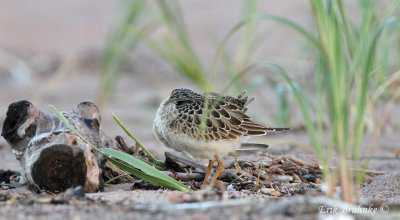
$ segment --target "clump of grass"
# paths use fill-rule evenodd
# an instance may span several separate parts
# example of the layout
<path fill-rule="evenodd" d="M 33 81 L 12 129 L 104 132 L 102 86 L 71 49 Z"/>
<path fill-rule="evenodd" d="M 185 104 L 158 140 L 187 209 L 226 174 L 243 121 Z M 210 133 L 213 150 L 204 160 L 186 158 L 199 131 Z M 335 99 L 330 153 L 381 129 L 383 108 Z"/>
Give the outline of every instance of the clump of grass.
<path fill-rule="evenodd" d="M 254 20 L 250 20 L 245 23 L 245 25 L 238 30 L 238 38 L 235 43 L 235 50 L 229 54 L 224 51 L 222 59 L 223 59 L 224 68 L 227 75 L 230 80 L 234 79 L 237 74 L 243 69 L 244 69 L 252 63 L 258 48 L 261 42 L 258 38 L 257 31 L 258 23 Z M 247 0 L 243 2 L 242 13 L 242 17 L 250 17 L 256 14 L 258 10 L 258 0 Z M 234 80 L 232 87 L 233 92 L 237 95 L 242 91 L 241 80 Z"/>
<path fill-rule="evenodd" d="M 50 105 L 50 107 L 55 113 L 60 120 L 72 131 L 83 141 L 89 145 L 95 150 L 102 154 L 106 159 L 128 173 L 144 180 L 154 184 L 172 189 L 184 191 L 188 191 L 189 190 L 186 186 L 160 171 L 155 168 L 144 161 L 140 159 L 126 153 L 110 148 L 99 148 L 91 143 L 76 130 L 68 121 L 54 106 Z M 136 138 L 135 139 L 132 134 L 133 139 L 141 146 L 156 163 L 160 163 L 147 150 Z M 114 114 L 114 118 L 119 119 L 115 116 Z"/>
<path fill-rule="evenodd" d="M 277 84 L 275 88 L 276 93 L 278 98 L 278 110 L 275 116 L 275 120 L 276 124 L 281 125 L 285 125 L 289 124 L 290 114 L 291 104 L 290 99 L 289 97 L 291 93 L 290 88 L 285 84 Z"/>
<path fill-rule="evenodd" d="M 316 153 L 324 167 L 326 180 L 330 185 L 330 193 L 334 193 L 334 183 L 336 178 L 340 179 L 342 190 L 342 196 L 344 200 L 350 202 L 354 201 L 353 178 L 350 167 L 358 166 L 360 155 L 360 148 L 365 128 L 365 119 L 368 96 L 371 84 L 371 77 L 378 69 L 382 68 L 382 63 L 389 63 L 386 57 L 378 57 L 378 44 L 385 29 L 390 28 L 390 24 L 398 20 L 390 13 L 398 6 L 398 2 L 392 2 L 380 18 L 374 17 L 375 1 L 362 1 L 359 22 L 351 23 L 343 4 L 341 0 L 333 1 L 309 0 L 311 7 L 315 24 L 315 31 L 308 31 L 295 23 L 284 18 L 265 14 L 259 14 L 250 19 L 262 19 L 273 20 L 294 30 L 306 39 L 314 47 L 316 61 L 315 78 L 316 89 L 313 93 L 317 96 L 315 105 L 305 105 L 305 97 L 293 81 L 283 69 L 276 65 L 264 63 L 285 77 L 292 89 L 301 109 L 305 122 L 306 128 Z M 330 136 L 326 141 L 323 129 L 324 114 L 327 110 L 330 129 Z M 334 155 L 338 156 L 339 166 L 338 171 L 331 173 L 328 168 Z M 358 184 L 362 179 L 362 174 L 356 178 Z M 349 156 L 353 162 L 349 164 L 348 160 Z"/>
<path fill-rule="evenodd" d="M 199 56 L 194 49 L 179 3 L 174 0 L 167 3 L 161 0 L 156 1 L 161 13 L 161 22 L 167 30 L 168 34 L 164 35 L 161 41 L 150 40 L 150 45 L 160 56 L 180 73 L 180 74 L 194 83 L 204 91 L 213 91 L 214 80 L 218 64 L 223 58 L 225 70 L 234 90 L 236 94 L 241 92 L 239 79 L 235 77 L 242 70 L 248 66 L 256 48 L 255 41 L 255 37 L 256 25 L 254 21 L 250 20 L 241 23 L 232 28 L 221 42 L 216 46 L 216 54 L 209 70 L 203 67 Z M 230 56 L 226 53 L 225 48 L 226 41 L 230 39 L 232 35 L 240 31 L 240 35 L 236 45 L 236 51 Z M 243 16 L 250 16 L 255 14 L 257 10 L 257 0 L 244 0 Z"/>
<path fill-rule="evenodd" d="M 131 1 L 121 1 L 121 8 L 120 12 L 121 16 L 110 34 L 101 62 L 102 79 L 99 93 L 98 102 L 99 107 L 102 107 L 108 99 L 109 95 L 111 94 L 118 79 L 119 74 L 121 73 L 129 56 L 129 53 L 133 51 L 140 41 L 148 31 L 148 25 L 140 23 L 139 18 L 145 9 L 146 1 L 135 0 Z M 139 26 L 136 28 L 132 27 Z"/>
<path fill-rule="evenodd" d="M 148 43 L 153 50 L 157 53 L 180 74 L 184 77 L 190 80 L 204 90 L 207 88 L 207 74 L 202 64 L 198 55 L 194 49 L 180 7 L 179 2 L 174 0 L 166 2 L 162 0 L 158 0 L 156 1 L 160 14 L 159 21 L 161 22 L 162 26 L 166 28 L 166 32 L 161 39 L 153 40 L 155 39 L 149 39 Z"/>
<path fill-rule="evenodd" d="M 102 83 L 98 99 L 99 107 L 104 104 L 113 90 L 126 60 L 138 44 L 143 44 L 152 50 L 183 77 L 191 81 L 203 91 L 209 91 L 213 90 L 214 77 L 218 62 L 214 62 L 214 64 L 208 69 L 204 67 L 198 54 L 195 50 L 182 13 L 179 1 L 173 0 L 167 2 L 160 0 L 155 0 L 153 4 L 148 4 L 144 1 L 132 0 L 134 1 L 122 1 L 121 17 L 111 32 L 105 51 L 102 62 Z M 224 68 L 229 80 L 233 78 L 244 68 L 249 64 L 252 56 L 256 48 L 254 33 L 257 27 L 254 21 L 250 21 L 243 22 L 244 28 L 240 28 L 240 36 L 236 43 L 236 50 L 229 56 L 219 44 L 216 48 L 218 55 L 218 61 L 221 55 L 224 62 Z M 243 16 L 250 16 L 255 14 L 257 10 L 257 0 L 244 0 Z M 236 94 L 241 91 L 240 81 L 236 80 L 232 85 Z M 151 32 L 155 30 L 155 27 L 163 31 L 158 32 L 156 37 L 151 35 Z M 143 19 L 145 14 L 151 21 L 143 25 Z"/>

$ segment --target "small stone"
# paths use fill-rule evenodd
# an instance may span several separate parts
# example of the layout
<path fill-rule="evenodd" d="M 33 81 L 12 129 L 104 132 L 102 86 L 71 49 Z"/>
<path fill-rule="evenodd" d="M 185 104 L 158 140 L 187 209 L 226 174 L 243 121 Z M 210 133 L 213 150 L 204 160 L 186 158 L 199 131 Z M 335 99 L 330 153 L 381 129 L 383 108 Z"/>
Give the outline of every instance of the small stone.
<path fill-rule="evenodd" d="M 85 196 L 85 192 L 83 187 L 81 186 L 77 186 L 79 187 L 76 187 L 73 189 L 67 192 L 67 196 L 70 197 L 84 198 Z"/>
<path fill-rule="evenodd" d="M 269 174 L 269 181 L 273 182 L 286 183 L 293 182 L 293 178 L 292 176 L 276 174 Z"/>
<path fill-rule="evenodd" d="M 281 194 L 281 193 L 271 188 L 261 188 L 260 191 L 261 193 L 272 196 L 280 196 Z"/>
<path fill-rule="evenodd" d="M 168 191 L 166 198 L 167 196 L 167 200 L 170 202 L 176 202 L 179 198 L 178 197 L 173 194 L 175 193 L 169 192 Z"/>
<path fill-rule="evenodd" d="M 227 186 L 226 191 L 235 191 L 235 189 L 233 185 L 234 184 L 231 184 Z"/>

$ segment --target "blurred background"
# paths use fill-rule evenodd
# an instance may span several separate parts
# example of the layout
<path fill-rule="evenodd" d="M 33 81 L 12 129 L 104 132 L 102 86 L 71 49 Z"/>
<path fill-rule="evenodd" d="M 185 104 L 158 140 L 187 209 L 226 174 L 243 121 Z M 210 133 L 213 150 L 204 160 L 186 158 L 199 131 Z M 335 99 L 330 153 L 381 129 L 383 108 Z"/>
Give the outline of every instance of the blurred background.
<path fill-rule="evenodd" d="M 102 115 L 101 127 L 109 136 L 122 135 L 122 131 L 112 118 L 111 113 L 115 113 L 142 143 L 161 158 L 165 150 L 152 135 L 152 123 L 159 103 L 168 96 L 173 89 L 183 87 L 200 92 L 210 90 L 235 95 L 246 89 L 249 96 L 257 98 L 249 107 L 249 113 L 255 121 L 273 127 L 294 127 L 293 132 L 263 137 L 258 140 L 271 144 L 270 151 L 279 154 L 298 154 L 315 159 L 341 153 L 341 147 L 353 149 L 347 154 L 360 158 L 358 145 L 385 157 L 395 157 L 398 149 L 399 138 L 395 136 L 400 121 L 396 113 L 399 109 L 397 84 L 400 46 L 399 27 L 397 20 L 399 1 L 335 1 L 331 4 L 326 1 L 254 0 L 186 1 L 76 1 L 29 1 L 1 1 L 0 14 L 0 123 L 2 127 L 8 105 L 12 102 L 25 99 L 30 101 L 44 111 L 50 113 L 49 103 L 61 110 L 69 110 L 82 101 L 91 101 L 100 106 Z M 15 169 L 19 166 L 2 136 L 0 142 L 0 164 L 2 169 Z M 376 166 L 372 160 L 369 166 L 379 170 L 391 170 L 394 164 Z M 331 145 L 338 146 L 337 151 L 328 151 Z M 341 140 L 338 131 L 348 134 Z M 335 124 L 338 120 L 345 124 Z"/>

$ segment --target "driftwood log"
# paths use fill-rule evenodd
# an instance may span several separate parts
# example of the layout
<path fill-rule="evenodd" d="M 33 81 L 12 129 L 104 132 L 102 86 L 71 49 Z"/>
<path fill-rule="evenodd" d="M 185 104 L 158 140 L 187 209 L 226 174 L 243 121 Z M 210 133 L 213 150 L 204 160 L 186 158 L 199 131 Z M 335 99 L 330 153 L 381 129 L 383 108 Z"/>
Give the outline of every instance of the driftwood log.
<path fill-rule="evenodd" d="M 2 135 L 11 146 L 12 150 L 19 161 L 22 168 L 21 183 L 27 183 L 40 189 L 53 192 L 63 191 L 71 187 L 79 186 L 83 186 L 86 192 L 95 192 L 103 189 L 103 181 L 101 173 L 105 163 L 104 158 L 90 146 L 84 142 L 71 131 L 53 114 L 48 114 L 41 111 L 31 103 L 25 100 L 13 103 L 8 107 L 7 116 L 3 125 Z M 69 112 L 62 112 L 72 126 L 89 141 L 99 147 L 108 147 L 114 144 L 113 140 L 107 138 L 100 129 L 100 124 L 101 120 L 99 111 L 96 105 L 90 102 L 82 102 Z"/>

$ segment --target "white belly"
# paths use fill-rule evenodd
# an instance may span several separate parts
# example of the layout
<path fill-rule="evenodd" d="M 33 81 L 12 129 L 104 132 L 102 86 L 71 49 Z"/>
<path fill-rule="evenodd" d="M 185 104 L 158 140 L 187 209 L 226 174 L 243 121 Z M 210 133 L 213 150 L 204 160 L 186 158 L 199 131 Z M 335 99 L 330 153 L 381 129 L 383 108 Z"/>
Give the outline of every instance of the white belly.
<path fill-rule="evenodd" d="M 195 140 L 186 134 L 176 133 L 170 129 L 170 128 L 167 124 L 162 121 L 166 120 L 160 120 L 158 113 L 153 125 L 153 131 L 155 135 L 165 146 L 181 152 L 184 152 L 196 158 L 213 159 L 215 155 L 225 155 L 239 148 L 241 143 L 238 141 L 205 141 Z"/>

